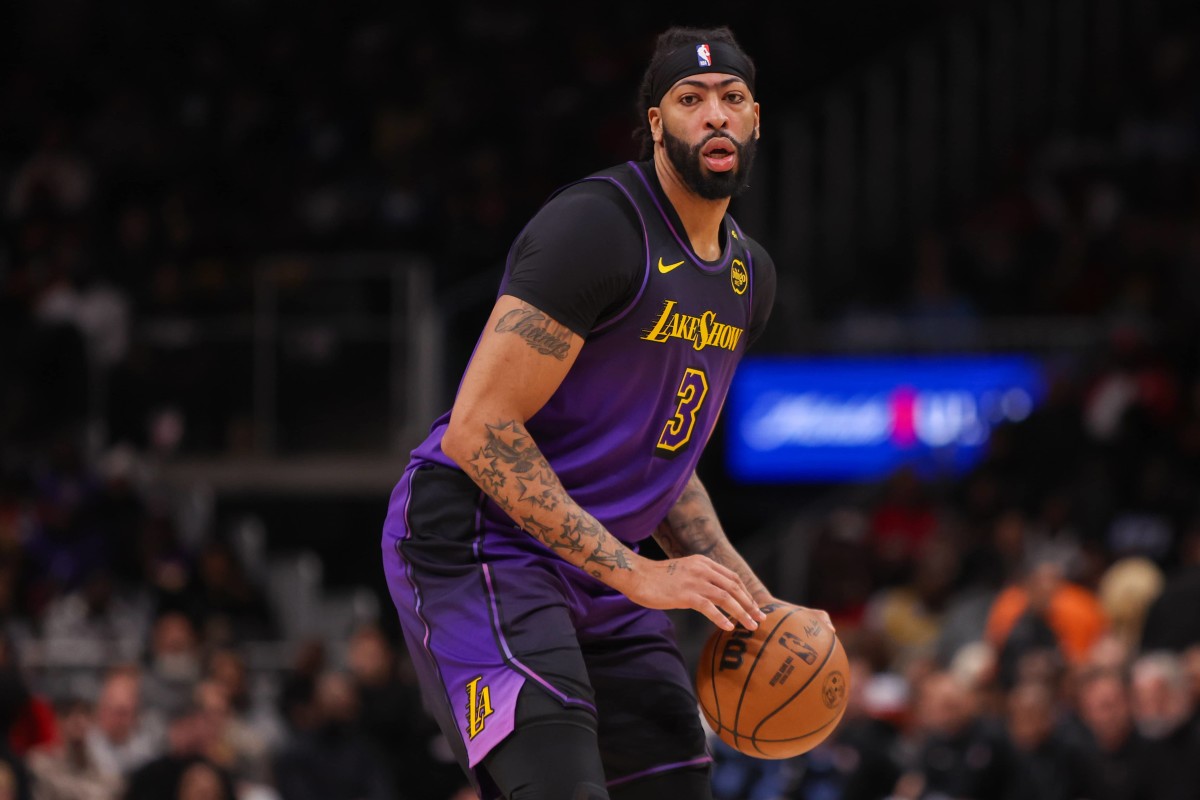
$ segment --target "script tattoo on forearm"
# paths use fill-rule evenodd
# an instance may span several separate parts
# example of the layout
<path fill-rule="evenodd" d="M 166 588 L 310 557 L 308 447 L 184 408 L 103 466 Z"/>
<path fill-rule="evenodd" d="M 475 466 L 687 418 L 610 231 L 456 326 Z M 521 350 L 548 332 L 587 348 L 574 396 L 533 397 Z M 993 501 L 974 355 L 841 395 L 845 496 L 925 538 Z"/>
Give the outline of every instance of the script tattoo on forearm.
<path fill-rule="evenodd" d="M 697 477 L 693 475 L 680 498 L 654 533 L 654 538 L 671 559 L 696 554 L 704 555 L 735 572 L 753 597 L 766 593 L 765 587 L 730 543 L 720 526 L 710 497 Z"/>
<path fill-rule="evenodd" d="M 576 504 L 568 495 L 548 462 L 524 427 L 514 419 L 486 425 L 486 440 L 467 465 L 476 483 L 528 532 L 570 561 L 599 577 L 601 568 L 611 571 L 633 569 L 629 550 L 606 530 L 594 517 Z"/>
<path fill-rule="evenodd" d="M 512 309 L 501 317 L 494 328 L 497 333 L 512 332 L 524 339 L 526 344 L 541 354 L 551 356 L 561 361 L 566 359 L 570 348 L 570 330 L 551 319 L 530 305 L 523 303 L 521 308 Z"/>

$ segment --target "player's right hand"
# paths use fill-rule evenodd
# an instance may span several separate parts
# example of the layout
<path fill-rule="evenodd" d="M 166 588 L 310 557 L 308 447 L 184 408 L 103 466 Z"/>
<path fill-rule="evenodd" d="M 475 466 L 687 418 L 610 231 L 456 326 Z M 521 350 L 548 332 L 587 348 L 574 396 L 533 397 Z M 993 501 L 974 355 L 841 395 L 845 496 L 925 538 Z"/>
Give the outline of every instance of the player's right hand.
<path fill-rule="evenodd" d="M 691 555 L 667 560 L 640 559 L 627 587 L 618 587 L 629 597 L 642 606 L 663 610 L 688 608 L 698 611 L 723 630 L 733 630 L 738 622 L 751 631 L 756 629 L 759 621 L 765 617 L 736 573 L 703 555 Z"/>

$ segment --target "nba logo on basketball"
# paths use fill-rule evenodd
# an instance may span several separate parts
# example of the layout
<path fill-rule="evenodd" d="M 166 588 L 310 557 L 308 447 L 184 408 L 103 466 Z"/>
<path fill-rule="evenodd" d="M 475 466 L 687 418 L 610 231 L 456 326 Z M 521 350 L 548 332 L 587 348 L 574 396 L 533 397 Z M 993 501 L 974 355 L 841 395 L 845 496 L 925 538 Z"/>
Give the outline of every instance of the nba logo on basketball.
<path fill-rule="evenodd" d="M 704 43 L 697 45 L 696 50 L 698 61 L 698 66 L 707 67 L 712 65 L 710 49 L 708 43 Z"/>

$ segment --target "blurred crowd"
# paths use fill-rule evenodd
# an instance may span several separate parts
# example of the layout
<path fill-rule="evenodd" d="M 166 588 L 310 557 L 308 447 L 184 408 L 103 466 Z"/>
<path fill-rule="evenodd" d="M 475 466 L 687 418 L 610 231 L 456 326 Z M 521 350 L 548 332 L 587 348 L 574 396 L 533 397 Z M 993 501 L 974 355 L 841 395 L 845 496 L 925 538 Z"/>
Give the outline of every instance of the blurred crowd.
<path fill-rule="evenodd" d="M 1194 9 L 1149 52 L 1140 71 L 1120 76 L 1127 100 L 1036 143 L 985 201 L 962 208 L 942 227 L 915 235 L 911 259 L 883 261 L 854 301 L 831 312 L 848 337 L 886 317 L 928 331 L 932 338 L 970 331 L 969 322 L 1012 318 L 1099 322 L 1103 338 L 1066 350 L 1046 349 L 1048 397 L 1027 420 L 994 430 L 985 460 L 964 477 L 942 479 L 903 468 L 876 486 L 831 497 L 818 516 L 804 604 L 829 609 L 852 660 L 851 698 L 845 719 L 830 739 L 808 754 L 776 763 L 739 756 L 713 737 L 718 795 L 722 800 L 905 798 L 1021 798 L 1029 800 L 1195 798 L 1200 784 L 1200 222 L 1200 51 Z"/>
<path fill-rule="evenodd" d="M 492 271 L 527 214 L 558 184 L 631 153 L 631 100 L 648 44 L 628 31 L 654 31 L 635 4 L 616 4 L 592 27 L 483 3 L 359 12 L 328 3 L 281 16 L 265 2 L 221 2 L 203 13 L 151 4 L 43 0 L 0 8 L 0 593 L 0 799 L 440 800 L 471 796 L 419 700 L 404 648 L 376 625 L 360 625 L 345 642 L 287 641 L 278 602 L 240 543 L 195 520 L 154 477 L 154 459 L 180 451 L 237 452 L 246 445 L 244 398 L 233 396 L 229 374 L 249 368 L 244 346 L 191 347 L 187 323 L 247 312 L 253 303 L 252 263 L 273 252 L 408 251 L 435 255 L 443 298 Z M 1109 335 L 1094 347 L 1048 355 L 1049 396 L 1028 420 L 995 431 L 986 460 L 964 479 L 940 480 L 905 471 L 828 511 L 813 542 L 804 604 L 829 609 L 854 663 L 850 708 L 835 736 L 807 756 L 780 762 L 749 761 L 713 742 L 720 800 L 868 798 L 1185 798 L 1200 785 L 1200 80 L 1194 24 L 1179 24 L 1160 40 L 1101 113 L 1023 149 L 996 190 L 913 236 L 912 251 L 868 265 L 857 295 L 820 308 L 849 340 L 884 315 L 939 336 L 939 323 L 1020 318 L 1109 320 Z M 763 64 L 787 64 L 795 45 L 779 30 L 749 33 Z M 284 640 L 289 659 L 265 668 L 250 656 L 248 644 Z M 167 320 L 174 348 L 149 348 L 140 325 Z"/>
<path fill-rule="evenodd" d="M 25 345 L 0 352 L 0 436 L 34 450 L 62 423 L 103 408 L 106 440 L 174 451 L 227 452 L 246 448 L 250 349 L 245 326 L 206 337 L 198 323 L 244 320 L 254 302 L 254 263 L 267 254 L 383 251 L 436 256 L 438 288 L 444 291 L 499 263 L 519 220 L 567 176 L 628 149 L 636 50 L 628 35 L 608 49 L 596 27 L 552 37 L 556 19 L 482 3 L 368 10 L 317 2 L 278 7 L 268 2 L 226 2 L 178 13 L 153 3 L 11 3 L 0 26 L 5 58 L 0 79 L 0 338 Z M 369 285 L 348 298 L 326 292 L 318 311 L 355 315 L 377 307 L 380 295 Z M 497 74 L 500 59 L 504 86 L 479 78 Z M 537 86 L 537 92 L 509 89 L 516 82 Z M 160 336 L 143 335 L 152 322 Z"/>
<path fill-rule="evenodd" d="M 1061 378 L 1048 403 L 1026 420 L 995 431 L 986 459 L 964 479 L 941 482 L 902 469 L 879 486 L 831 505 L 819 515 L 804 603 L 829 610 L 852 660 L 851 699 L 846 718 L 830 739 L 809 754 L 786 762 L 756 762 L 731 752 L 714 739 L 721 800 L 753 798 L 1024 798 L 1028 800 L 1188 798 L 1200 787 L 1200 487 L 1200 379 L 1162 364 L 1152 368 L 1122 359 L 1101 373 Z M 1131 389 L 1113 410 L 1109 390 L 1121 380 Z"/>

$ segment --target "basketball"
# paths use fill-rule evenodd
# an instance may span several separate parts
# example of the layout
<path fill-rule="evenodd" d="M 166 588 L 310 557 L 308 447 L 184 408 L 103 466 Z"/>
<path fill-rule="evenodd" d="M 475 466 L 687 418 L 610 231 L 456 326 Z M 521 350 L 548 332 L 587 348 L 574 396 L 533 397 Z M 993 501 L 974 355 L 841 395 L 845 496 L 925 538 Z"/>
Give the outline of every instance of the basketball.
<path fill-rule="evenodd" d="M 841 643 L 833 630 L 810 610 L 793 605 L 777 603 L 761 607 L 767 616 L 753 632 L 739 625 L 734 631 L 716 630 L 708 639 L 700 655 L 696 677 L 698 701 L 706 720 L 722 741 L 744 754 L 765 759 L 782 759 L 800 755 L 817 746 L 833 732 L 845 712 L 849 687 L 849 663 Z"/>

